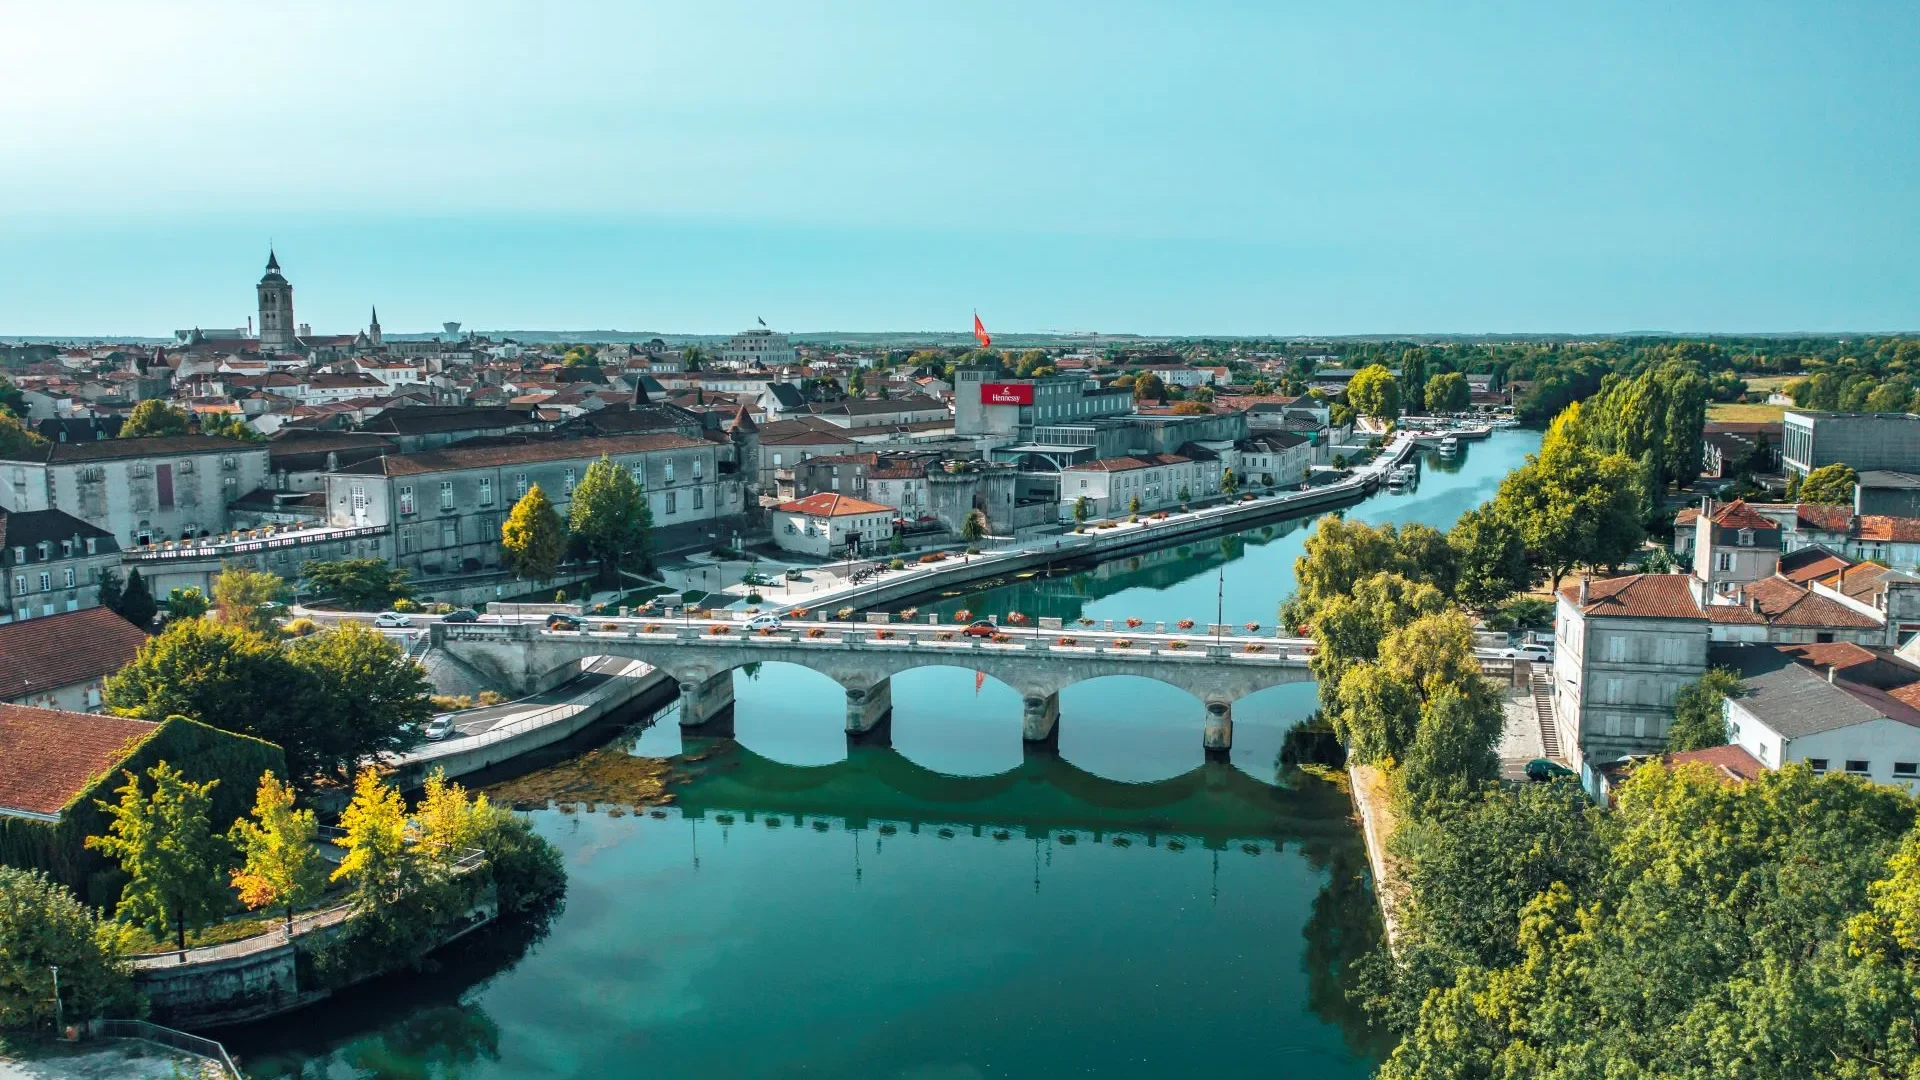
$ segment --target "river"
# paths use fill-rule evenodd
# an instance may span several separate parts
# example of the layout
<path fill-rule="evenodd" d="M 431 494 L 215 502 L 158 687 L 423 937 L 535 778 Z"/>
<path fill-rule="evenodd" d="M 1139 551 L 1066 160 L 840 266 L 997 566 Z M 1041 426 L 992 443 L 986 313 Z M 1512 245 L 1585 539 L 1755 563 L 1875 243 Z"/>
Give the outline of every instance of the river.
<path fill-rule="evenodd" d="M 531 811 L 539 829 L 565 852 L 570 879 L 565 907 L 542 933 L 507 929 L 449 951 L 432 971 L 373 983 L 345 999 L 228 1036 L 253 1078 L 887 1077 L 952 1080 L 982 1077 L 1367 1076 L 1383 1051 L 1344 998 L 1348 967 L 1379 935 L 1361 841 L 1339 787 L 1278 763 L 1285 732 L 1313 709 L 1311 684 L 1276 687 L 1237 702 L 1231 761 L 1204 760 L 1200 703 L 1184 692 L 1138 677 L 1091 680 L 1062 692 L 1058 753 L 1023 751 L 1019 700 L 1011 689 L 963 670 L 924 668 L 895 677 L 891 745 L 848 747 L 840 688 L 805 667 L 770 665 L 736 674 L 735 739 L 683 738 L 672 716 L 629 726 L 615 744 L 632 755 L 676 760 L 675 805 L 634 813 L 612 804 L 572 804 Z M 920 609 L 1122 619 L 1272 624 L 1311 523 L 1299 520 L 922 605 Z M 1504 431 L 1446 462 L 1426 452 L 1417 489 L 1379 494 L 1345 511 L 1355 520 L 1449 525 L 1539 445 L 1538 433 Z"/>

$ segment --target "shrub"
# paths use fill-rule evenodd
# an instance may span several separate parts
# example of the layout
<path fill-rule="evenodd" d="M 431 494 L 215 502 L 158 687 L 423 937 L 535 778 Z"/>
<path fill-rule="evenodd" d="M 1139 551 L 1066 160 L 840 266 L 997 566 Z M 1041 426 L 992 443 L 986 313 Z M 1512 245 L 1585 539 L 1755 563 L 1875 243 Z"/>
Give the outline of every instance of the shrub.
<path fill-rule="evenodd" d="M 1125 620 L 1125 625 L 1130 629 L 1136 629 L 1142 625 L 1142 619 L 1130 617 Z"/>
<path fill-rule="evenodd" d="M 897 636 L 894 631 L 882 629 L 875 632 L 874 637 L 878 640 L 888 640 Z"/>
<path fill-rule="evenodd" d="M 600 624 L 600 629 L 604 632 L 616 632 L 620 629 L 617 624 L 609 622 Z"/>
<path fill-rule="evenodd" d="M 1091 618 L 1083 617 L 1078 620 L 1079 624 L 1084 627 L 1091 627 L 1095 625 L 1096 620 Z"/>
<path fill-rule="evenodd" d="M 311 619 L 304 616 L 291 620 L 282 627 L 283 633 L 291 637 L 303 637 L 315 633 L 318 629 L 318 625 Z"/>
<path fill-rule="evenodd" d="M 1195 621 L 1191 619 L 1182 619 L 1177 622 L 1177 628 L 1184 631 L 1193 629 L 1195 625 Z"/>
<path fill-rule="evenodd" d="M 981 554 L 981 549 L 977 546 L 970 546 L 966 548 L 966 554 L 971 555 L 977 555 Z"/>
<path fill-rule="evenodd" d="M 855 613 L 855 609 L 850 606 L 839 608 L 836 613 L 836 617 L 841 620 L 846 620 L 851 618 Z"/>
<path fill-rule="evenodd" d="M 757 592 L 748 593 L 746 599 L 749 604 L 759 605 L 765 602 L 763 595 Z"/>
<path fill-rule="evenodd" d="M 1017 612 L 1011 612 L 1006 617 L 1006 622 L 1016 626 L 1025 624 L 1028 620 L 1028 616 L 1023 613 Z"/>
<path fill-rule="evenodd" d="M 808 629 L 807 636 L 812 639 L 824 638 L 826 632 L 823 628 L 817 627 Z"/>
<path fill-rule="evenodd" d="M 932 552 L 920 556 L 917 561 L 922 564 L 933 564 L 944 560 L 948 556 L 943 552 Z M 894 560 L 897 562 L 901 560 Z"/>
<path fill-rule="evenodd" d="M 1069 636 L 1061 636 L 1056 640 L 1056 644 L 1060 646 L 1078 646 L 1077 638 Z"/>
<path fill-rule="evenodd" d="M 995 643 L 1005 644 L 1011 641 L 1010 636 L 1004 633 L 996 633 L 989 639 Z"/>
<path fill-rule="evenodd" d="M 480 692 L 477 698 L 477 704 L 484 707 L 498 704 L 507 699 L 501 693 L 491 690 Z"/>
<path fill-rule="evenodd" d="M 1243 625 L 1245 630 L 1250 633 L 1256 632 L 1260 629 L 1261 624 L 1257 622 L 1248 622 Z"/>
<path fill-rule="evenodd" d="M 944 631 L 937 633 L 937 640 L 944 641 L 949 641 L 954 640 L 956 636 L 955 632 L 949 631 Z"/>
<path fill-rule="evenodd" d="M 919 614 L 917 607 L 909 607 L 902 610 L 899 614 L 900 618 L 908 620 L 917 618 Z"/>
<path fill-rule="evenodd" d="M 659 632 L 661 628 L 658 624 L 649 623 L 642 626 L 642 632 L 651 634 Z"/>
<path fill-rule="evenodd" d="M 807 617 L 809 613 L 809 609 L 802 607 L 798 607 L 791 610 L 790 615 L 794 618 L 803 618 Z"/>
<path fill-rule="evenodd" d="M 888 564 L 889 570 L 896 571 L 904 570 L 906 566 L 904 559 L 896 557 L 891 559 Z"/>
<path fill-rule="evenodd" d="M 395 599 L 392 604 L 392 610 L 401 613 L 412 613 L 420 611 L 420 605 L 410 598 L 402 597 Z"/>

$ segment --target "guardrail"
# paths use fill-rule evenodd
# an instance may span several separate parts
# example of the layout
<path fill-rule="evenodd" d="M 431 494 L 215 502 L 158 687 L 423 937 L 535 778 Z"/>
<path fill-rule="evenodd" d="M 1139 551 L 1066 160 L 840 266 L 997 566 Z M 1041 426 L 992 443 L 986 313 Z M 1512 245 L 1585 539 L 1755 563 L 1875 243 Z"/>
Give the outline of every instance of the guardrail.
<path fill-rule="evenodd" d="M 218 1041 L 142 1020 L 102 1020 L 95 1023 L 96 1034 L 102 1037 L 137 1039 L 155 1043 L 209 1060 L 221 1067 L 224 1076 L 233 1080 L 246 1080 L 245 1076 L 235 1064 L 223 1044 Z"/>
<path fill-rule="evenodd" d="M 166 548 L 154 547 L 133 549 L 122 552 L 123 560 L 153 561 L 157 560 L 213 558 L 259 551 L 339 541 L 386 534 L 387 528 L 368 526 L 254 539 L 204 542 L 188 546 Z"/>
<path fill-rule="evenodd" d="M 458 736 L 420 747 L 398 756 L 397 761 L 403 764 L 422 763 L 511 739 L 536 728 L 602 703 L 623 689 L 619 680 L 626 678 L 644 678 L 655 673 L 651 666 L 634 660 L 621 671 L 612 674 L 599 686 L 583 695 L 553 704 L 477 736 Z M 465 624 L 458 629 L 471 630 L 475 624 Z"/>

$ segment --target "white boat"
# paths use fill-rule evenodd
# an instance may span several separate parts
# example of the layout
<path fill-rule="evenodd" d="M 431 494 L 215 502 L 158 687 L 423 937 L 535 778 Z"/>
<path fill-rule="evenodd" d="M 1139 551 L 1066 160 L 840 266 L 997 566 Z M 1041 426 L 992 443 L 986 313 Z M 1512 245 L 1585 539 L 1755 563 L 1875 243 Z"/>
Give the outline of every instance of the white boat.
<path fill-rule="evenodd" d="M 1516 418 L 1510 417 L 1501 417 L 1492 421 L 1491 426 L 1496 429 L 1507 429 L 1514 428 L 1519 426 L 1519 422 Z"/>
<path fill-rule="evenodd" d="M 1414 483 L 1417 473 L 1415 467 L 1409 464 L 1403 464 L 1391 470 L 1388 476 L 1387 484 L 1390 489 L 1398 489 Z"/>
<path fill-rule="evenodd" d="M 1439 443 L 1439 452 L 1442 457 L 1452 457 L 1458 454 L 1459 446 L 1458 439 L 1452 436 L 1447 436 Z"/>

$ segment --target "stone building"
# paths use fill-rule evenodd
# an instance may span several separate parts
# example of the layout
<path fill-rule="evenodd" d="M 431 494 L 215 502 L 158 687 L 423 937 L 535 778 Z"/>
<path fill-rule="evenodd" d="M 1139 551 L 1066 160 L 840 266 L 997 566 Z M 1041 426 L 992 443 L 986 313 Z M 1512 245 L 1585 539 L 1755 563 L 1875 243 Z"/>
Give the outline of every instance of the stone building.
<path fill-rule="evenodd" d="M 0 625 L 99 606 L 102 575 L 119 567 L 119 548 L 110 532 L 57 510 L 23 511 L 0 511 Z"/>
<path fill-rule="evenodd" d="M 1562 588 L 1557 596 L 1552 705 L 1559 741 L 1575 766 L 1664 750 L 1678 691 L 1706 670 L 1711 623 L 1703 604 L 1702 584 L 1687 575 L 1633 575 L 1603 580 L 1584 579 Z"/>
<path fill-rule="evenodd" d="M 212 436 L 186 435 L 57 444 L 32 448 L 8 458 L 0 458 L 0 509 L 23 511 L 58 509 L 106 531 L 124 548 L 223 532 L 229 528 L 228 505 L 243 495 L 268 484 L 269 452 L 265 445 Z"/>

